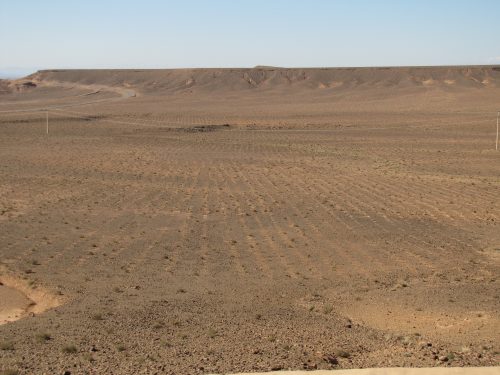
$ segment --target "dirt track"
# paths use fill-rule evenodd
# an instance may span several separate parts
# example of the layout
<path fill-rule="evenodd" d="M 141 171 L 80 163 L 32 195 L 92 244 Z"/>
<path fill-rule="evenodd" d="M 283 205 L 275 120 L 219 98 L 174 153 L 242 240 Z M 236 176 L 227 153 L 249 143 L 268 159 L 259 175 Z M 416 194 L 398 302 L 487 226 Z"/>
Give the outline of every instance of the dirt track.
<path fill-rule="evenodd" d="M 118 101 L 106 101 L 51 113 L 50 135 L 44 136 L 45 117 L 39 113 L 0 115 L 0 245 L 2 273 L 32 288 L 45 290 L 65 303 L 56 308 L 1 326 L 0 368 L 18 369 L 23 373 L 195 373 L 402 366 L 473 366 L 498 365 L 499 320 L 500 178 L 499 154 L 493 150 L 495 112 L 500 94 L 495 76 L 481 86 L 460 84 L 437 83 L 441 73 L 435 74 L 434 83 L 397 86 L 375 84 L 330 90 L 297 88 L 292 81 L 289 95 L 276 91 L 244 91 L 230 78 L 210 96 L 191 82 L 181 91 L 156 91 L 129 78 L 131 88 L 142 95 Z M 24 109 L 49 103 L 76 104 L 86 92 L 78 73 L 70 90 L 66 83 L 45 88 L 42 83 L 32 91 L 0 95 L 3 109 Z M 117 93 L 102 92 L 95 94 L 112 99 Z"/>

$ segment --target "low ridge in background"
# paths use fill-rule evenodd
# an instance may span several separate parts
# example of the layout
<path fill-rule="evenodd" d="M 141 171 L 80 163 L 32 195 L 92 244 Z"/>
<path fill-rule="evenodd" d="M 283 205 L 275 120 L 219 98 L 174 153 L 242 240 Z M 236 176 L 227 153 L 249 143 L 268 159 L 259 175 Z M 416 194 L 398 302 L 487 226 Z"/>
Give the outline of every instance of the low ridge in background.
<path fill-rule="evenodd" d="M 123 86 L 131 85 L 147 92 L 163 91 L 168 92 L 181 92 L 187 90 L 194 90 L 204 92 L 230 91 L 251 89 L 270 90 L 291 90 L 295 92 L 305 89 L 326 89 L 345 90 L 359 88 L 395 88 L 408 89 L 421 87 L 438 86 L 452 88 L 461 88 L 465 87 L 476 88 L 492 86 L 500 87 L 500 66 L 457 66 L 455 67 L 389 67 L 345 68 L 282 68 L 270 67 L 211 69 L 180 69 L 150 70 L 146 69 L 124 70 L 42 70 L 28 77 L 33 80 L 53 80 L 89 84 L 94 83 Z"/>

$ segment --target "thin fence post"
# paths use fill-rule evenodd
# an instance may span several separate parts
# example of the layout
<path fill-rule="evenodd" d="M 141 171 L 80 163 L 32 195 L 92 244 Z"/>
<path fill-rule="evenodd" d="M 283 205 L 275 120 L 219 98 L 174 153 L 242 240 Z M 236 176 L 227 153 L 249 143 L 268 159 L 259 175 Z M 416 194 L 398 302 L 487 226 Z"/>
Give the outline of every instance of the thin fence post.
<path fill-rule="evenodd" d="M 497 120 L 496 137 L 496 151 L 498 151 L 499 132 L 499 125 L 500 111 L 498 111 L 497 114 Z"/>

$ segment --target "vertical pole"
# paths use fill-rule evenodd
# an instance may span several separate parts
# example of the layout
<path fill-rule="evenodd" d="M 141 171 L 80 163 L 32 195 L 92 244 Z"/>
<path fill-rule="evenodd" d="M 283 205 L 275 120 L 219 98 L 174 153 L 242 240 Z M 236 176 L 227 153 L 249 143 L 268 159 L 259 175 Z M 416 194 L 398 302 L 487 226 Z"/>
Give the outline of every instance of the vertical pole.
<path fill-rule="evenodd" d="M 498 152 L 498 148 L 499 132 L 499 125 L 500 111 L 498 111 L 497 114 L 497 121 L 496 138 L 496 149 Z"/>
<path fill-rule="evenodd" d="M 49 113 L 47 109 L 46 114 L 46 133 L 48 136 L 49 132 Z"/>

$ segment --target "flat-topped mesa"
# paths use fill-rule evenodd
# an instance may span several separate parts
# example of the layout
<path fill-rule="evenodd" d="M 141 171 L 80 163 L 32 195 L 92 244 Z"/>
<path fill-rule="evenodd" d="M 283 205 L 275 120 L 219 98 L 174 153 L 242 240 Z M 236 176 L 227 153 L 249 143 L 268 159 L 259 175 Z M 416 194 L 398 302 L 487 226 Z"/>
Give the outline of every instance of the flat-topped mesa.
<path fill-rule="evenodd" d="M 352 90 L 376 88 L 410 89 L 415 88 L 445 88 L 449 90 L 465 88 L 481 88 L 500 87 L 500 65 L 490 66 L 453 66 L 431 67 L 371 67 L 349 68 L 286 68 L 259 66 L 252 68 L 209 68 L 187 69 L 126 69 L 104 70 L 41 70 L 26 78 L 35 81 L 55 81 L 75 83 L 88 85 L 99 84 L 110 86 L 130 87 L 146 93 L 160 91 L 173 93 L 178 92 L 229 92 L 254 90 L 299 93 L 303 90 L 320 90 Z"/>

